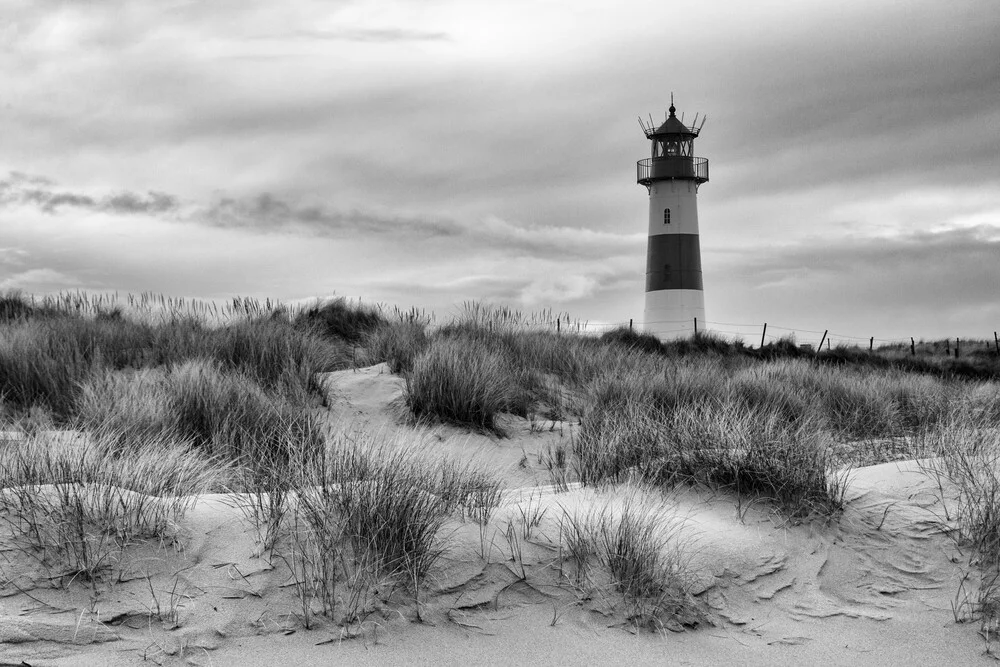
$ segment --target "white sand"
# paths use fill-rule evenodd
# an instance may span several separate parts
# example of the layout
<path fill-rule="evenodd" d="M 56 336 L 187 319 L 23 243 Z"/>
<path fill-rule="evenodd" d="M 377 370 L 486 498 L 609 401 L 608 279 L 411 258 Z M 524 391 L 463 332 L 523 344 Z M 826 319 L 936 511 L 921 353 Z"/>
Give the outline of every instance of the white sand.
<path fill-rule="evenodd" d="M 421 623 L 411 600 L 398 595 L 367 621 L 360 636 L 345 639 L 342 628 L 325 620 L 306 631 L 296 615 L 299 608 L 285 563 L 255 557 L 254 537 L 226 496 L 203 497 L 183 521 L 181 550 L 148 545 L 130 551 L 124 563 L 128 581 L 98 583 L 96 598 L 85 581 L 57 590 L 27 563 L 7 582 L 0 579 L 0 663 L 43 665 L 127 665 L 146 661 L 180 665 L 443 664 L 934 665 L 987 663 L 976 623 L 955 624 L 951 608 L 968 562 L 939 528 L 940 509 L 931 485 L 912 462 L 881 465 L 854 471 L 844 515 L 833 522 L 791 523 L 762 503 L 751 506 L 740 521 L 733 497 L 688 492 L 673 499 L 686 522 L 692 568 L 715 622 L 681 632 L 633 631 L 611 599 L 596 595 L 588 600 L 559 580 L 555 547 L 559 512 L 607 502 L 614 492 L 578 489 L 556 494 L 537 454 L 570 435 L 566 424 L 540 431 L 511 419 L 511 437 L 500 440 L 445 426 L 419 435 L 438 450 L 457 456 L 468 456 L 501 472 L 511 489 L 493 521 L 494 544 L 489 565 L 481 557 L 479 527 L 456 520 L 446 527 L 448 553 L 433 571 L 421 601 Z M 418 437 L 413 428 L 399 421 L 400 380 L 375 368 L 328 376 L 334 417 L 364 428 Z M 499 530 L 528 501 L 549 509 L 524 550 L 528 584 L 519 583 Z M 163 618 L 156 616 L 151 583 Z"/>

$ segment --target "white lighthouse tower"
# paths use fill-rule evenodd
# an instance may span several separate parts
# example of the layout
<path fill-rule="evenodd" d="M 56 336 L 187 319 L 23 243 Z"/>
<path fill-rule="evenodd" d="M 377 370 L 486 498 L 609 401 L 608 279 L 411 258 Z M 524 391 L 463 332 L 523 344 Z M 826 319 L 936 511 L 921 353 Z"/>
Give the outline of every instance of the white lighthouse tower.
<path fill-rule="evenodd" d="M 704 124 L 704 117 L 699 127 L 697 116 L 690 128 L 677 118 L 672 96 L 669 116 L 657 128 L 650 119 L 648 126 L 640 117 L 640 124 L 651 143 L 651 157 L 637 162 L 637 182 L 647 187 L 649 194 L 649 215 L 644 318 L 644 330 L 664 340 L 688 336 L 705 327 L 705 314 L 697 206 L 697 192 L 700 185 L 708 181 L 708 159 L 694 156 L 693 143 Z"/>

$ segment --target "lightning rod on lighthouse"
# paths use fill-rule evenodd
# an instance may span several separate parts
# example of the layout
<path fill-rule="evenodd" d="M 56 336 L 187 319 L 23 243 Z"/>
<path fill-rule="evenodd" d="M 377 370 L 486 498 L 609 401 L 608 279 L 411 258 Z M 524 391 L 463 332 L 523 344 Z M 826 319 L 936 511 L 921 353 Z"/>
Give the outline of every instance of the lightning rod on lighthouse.
<path fill-rule="evenodd" d="M 640 124 L 646 136 L 651 142 L 651 157 L 637 162 L 637 182 L 647 187 L 649 195 L 649 214 L 644 317 L 644 330 L 664 340 L 689 336 L 706 325 L 697 208 L 697 193 L 700 185 L 708 181 L 708 159 L 694 156 L 693 142 L 703 128 L 705 117 L 687 127 L 675 114 L 672 95 L 669 115 L 660 126 L 640 118 Z"/>

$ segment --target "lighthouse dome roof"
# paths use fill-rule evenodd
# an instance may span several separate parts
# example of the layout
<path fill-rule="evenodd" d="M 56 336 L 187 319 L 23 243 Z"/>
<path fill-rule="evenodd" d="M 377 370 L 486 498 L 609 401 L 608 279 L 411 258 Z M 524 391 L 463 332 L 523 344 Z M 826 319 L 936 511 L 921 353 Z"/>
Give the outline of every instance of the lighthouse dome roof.
<path fill-rule="evenodd" d="M 697 129 L 686 127 L 675 115 L 676 108 L 671 104 L 668 117 L 651 135 L 666 135 L 670 134 L 681 135 L 686 135 L 690 137 L 694 137 L 698 135 Z"/>

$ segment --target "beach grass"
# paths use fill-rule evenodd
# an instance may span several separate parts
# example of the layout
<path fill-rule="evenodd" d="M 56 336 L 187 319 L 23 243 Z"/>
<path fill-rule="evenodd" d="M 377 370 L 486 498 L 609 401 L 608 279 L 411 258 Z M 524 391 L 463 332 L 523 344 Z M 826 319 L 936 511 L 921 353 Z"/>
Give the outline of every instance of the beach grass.
<path fill-rule="evenodd" d="M 566 554 L 565 561 L 573 568 L 572 583 L 588 596 L 594 587 L 609 586 L 620 595 L 625 606 L 626 619 L 635 625 L 661 629 L 665 621 L 695 626 L 704 618 L 705 608 L 692 594 L 694 580 L 690 564 L 692 536 L 686 531 L 684 522 L 668 499 L 654 489 L 626 485 L 615 488 L 615 494 L 593 503 L 586 509 L 563 509 L 560 525 L 560 543 Z"/>
<path fill-rule="evenodd" d="M 972 545 L 987 580 L 1000 545 L 1000 482 L 996 425 L 1000 419 L 1000 392 L 986 356 L 946 361 L 887 356 L 844 348 L 812 354 L 786 339 L 757 350 L 704 333 L 668 344 L 622 328 L 599 337 L 573 334 L 569 318 L 468 303 L 451 322 L 435 326 L 433 318 L 336 300 L 297 310 L 269 302 L 234 300 L 222 315 L 207 306 L 163 299 L 141 298 L 122 303 L 75 295 L 37 301 L 9 293 L 0 299 L 0 391 L 4 416 L 17 436 L 0 441 L 0 486 L 4 526 L 20 553 L 68 580 L 96 580 L 116 567 L 126 549 L 142 540 L 167 540 L 194 498 L 209 491 L 228 491 L 260 538 L 260 553 L 288 564 L 307 626 L 316 614 L 354 623 L 370 610 L 376 590 L 407 590 L 418 603 L 425 579 L 444 553 L 443 527 L 450 519 L 470 517 L 480 525 L 482 557 L 488 561 L 487 535 L 506 490 L 493 472 L 376 435 L 328 429 L 318 374 L 382 360 L 403 379 L 405 404 L 416 422 L 443 422 L 502 437 L 510 420 L 544 418 L 574 425 L 567 443 L 551 449 L 547 460 L 558 490 L 577 482 L 596 489 L 625 484 L 622 497 L 588 514 L 564 513 L 560 543 L 582 580 L 601 570 L 635 619 L 694 618 L 672 512 L 648 512 L 648 497 L 685 485 L 705 486 L 733 497 L 739 509 L 762 499 L 786 514 L 833 516 L 842 509 L 852 466 L 886 461 L 886 441 L 898 442 L 904 456 L 936 455 L 935 473 L 959 489 L 950 506 L 963 542 Z M 981 610 L 1000 608 L 993 587 L 982 587 Z M 510 525 L 505 533 L 515 561 L 522 545 Z"/>
<path fill-rule="evenodd" d="M 154 540 L 162 542 L 171 539 L 183 515 L 201 494 L 213 489 L 226 467 L 183 442 L 150 436 L 124 450 L 119 434 L 110 429 L 91 433 L 23 434 L 0 443 L 0 519 L 8 530 L 8 538 L 14 550 L 36 562 L 57 581 L 72 581 L 79 578 L 92 583 L 106 573 L 116 574 L 124 551 L 140 541 Z"/>

